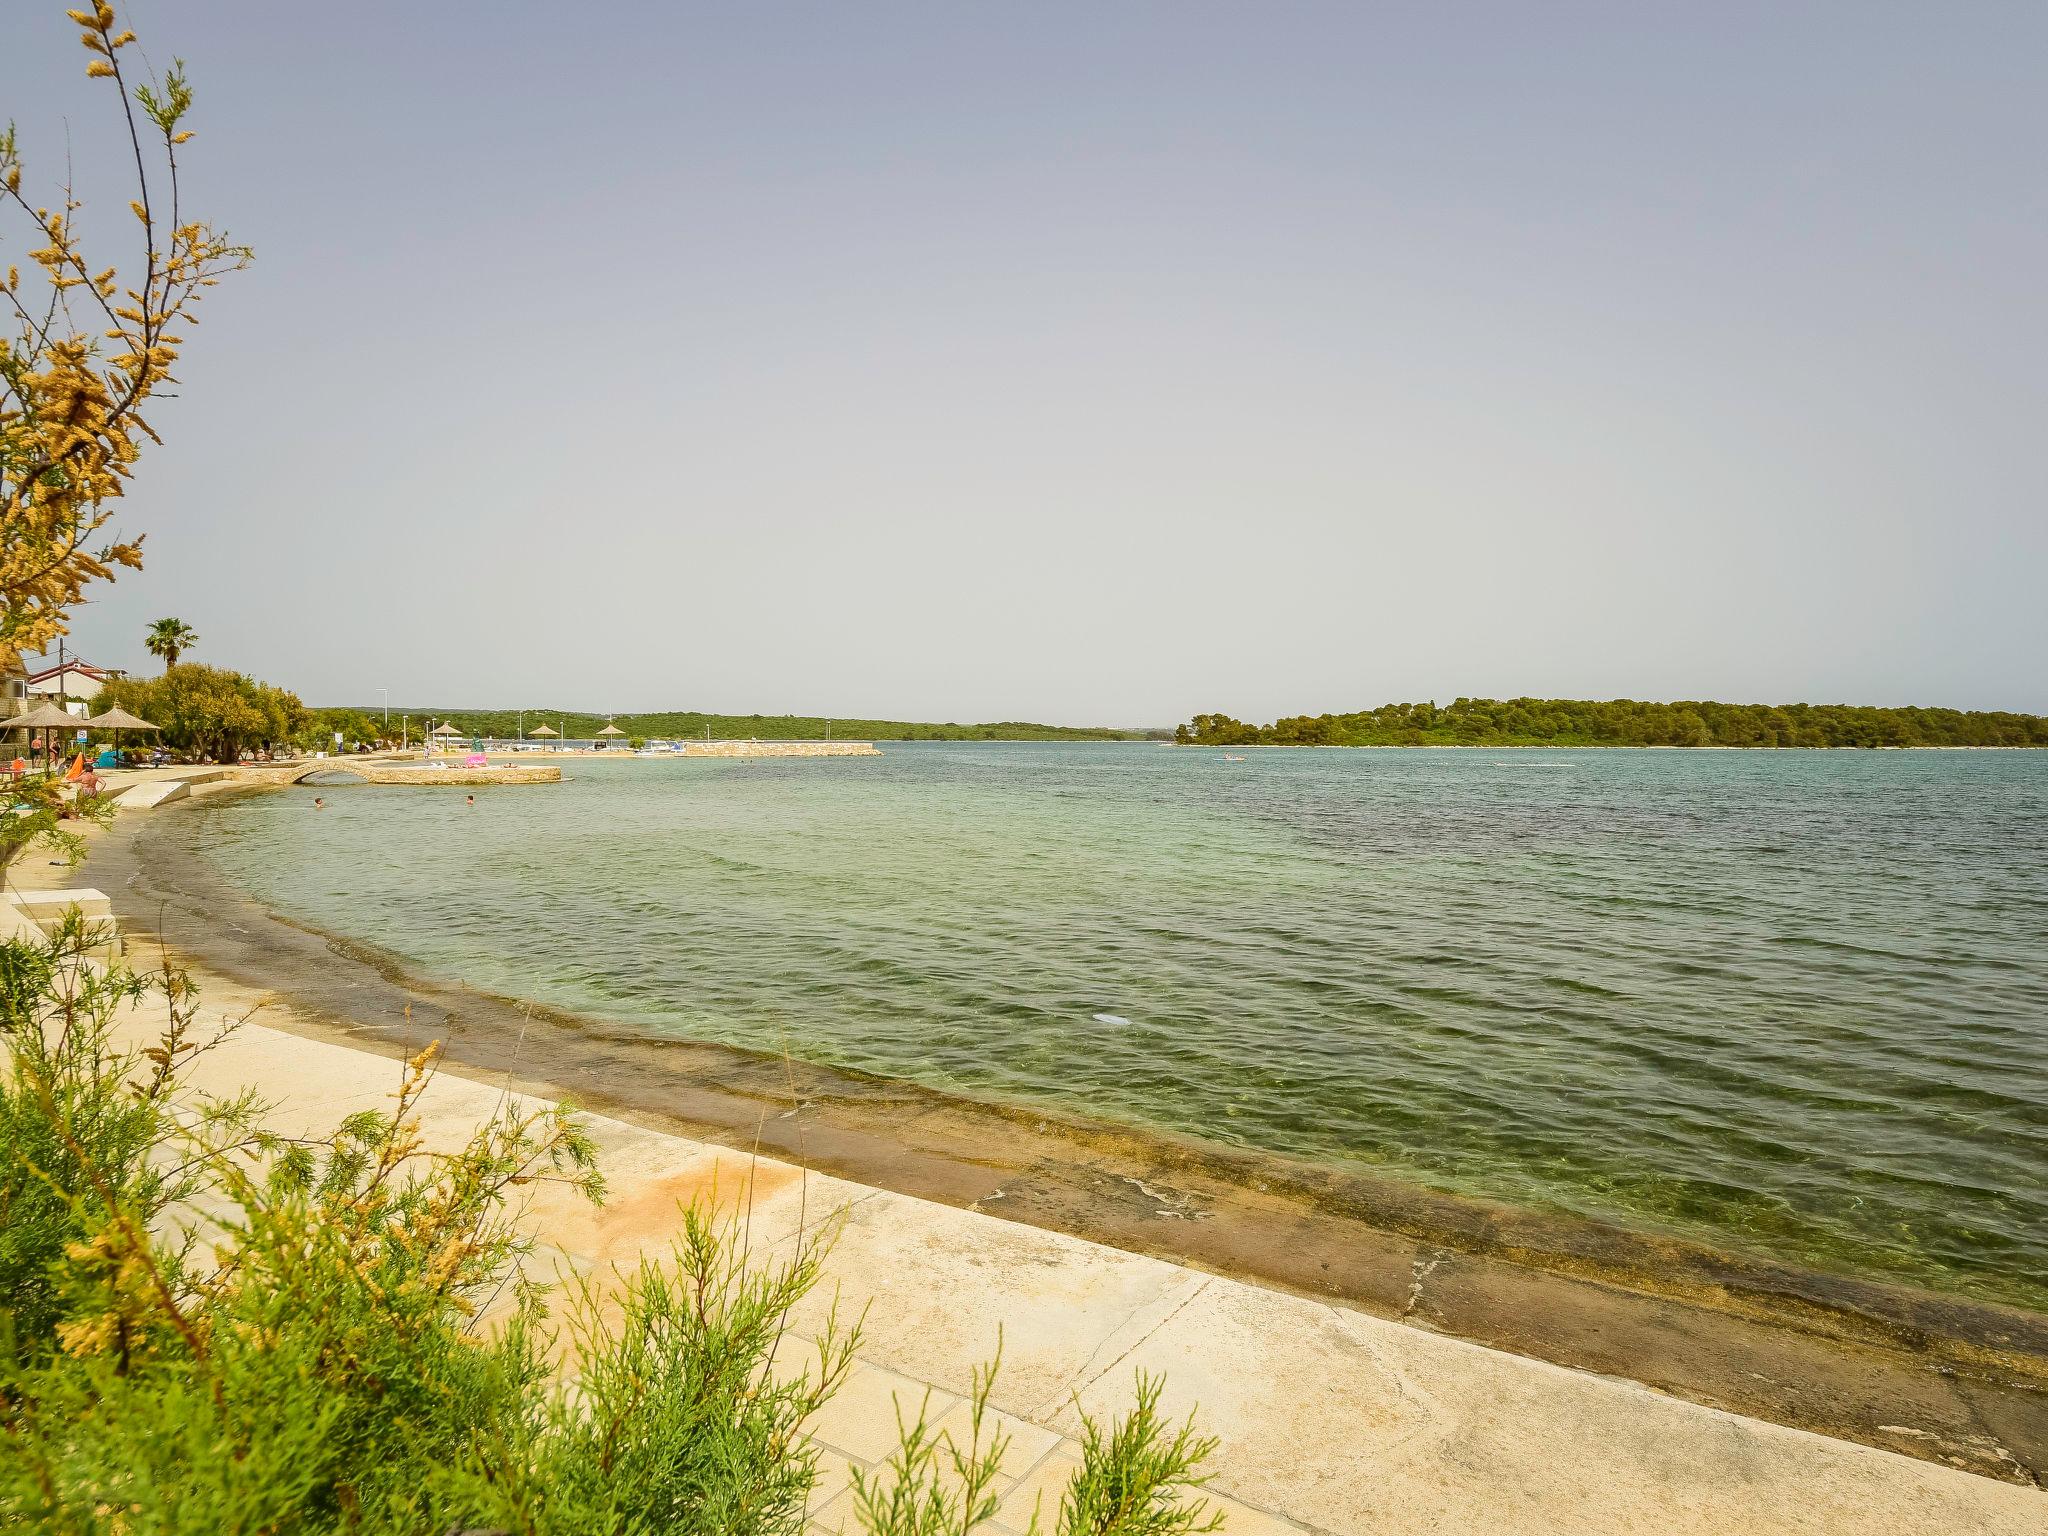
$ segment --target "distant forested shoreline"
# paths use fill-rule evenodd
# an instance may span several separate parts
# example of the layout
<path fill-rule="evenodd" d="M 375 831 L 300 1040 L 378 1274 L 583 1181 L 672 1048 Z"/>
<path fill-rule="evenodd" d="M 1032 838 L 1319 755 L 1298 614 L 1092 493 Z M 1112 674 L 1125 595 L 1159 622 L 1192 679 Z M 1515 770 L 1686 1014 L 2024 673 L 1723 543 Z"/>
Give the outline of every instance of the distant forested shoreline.
<path fill-rule="evenodd" d="M 652 739 L 695 739 L 708 735 L 716 739 L 813 740 L 831 736 L 849 740 L 991 740 L 1074 741 L 1143 739 L 1145 732 L 1103 727 L 1061 727 L 1032 722 L 921 722 L 832 717 L 709 714 L 689 711 L 603 713 L 553 709 L 428 708 L 392 706 L 388 713 L 394 735 L 402 715 L 409 716 L 415 735 L 423 719 L 449 720 L 466 733 L 508 739 L 544 724 L 568 739 L 588 739 L 610 723 L 630 737 Z M 381 725 L 386 713 L 380 706 L 350 707 L 328 712 L 345 713 Z"/>
<path fill-rule="evenodd" d="M 1261 727 L 1220 714 L 1201 714 L 1175 729 L 1175 741 L 1183 745 L 1368 746 L 1707 746 L 1772 748 L 1997 747 L 2048 747 L 2048 716 L 1914 707 L 1888 708 L 1842 705 L 1749 705 L 1699 701 L 1671 702 L 1461 698 L 1446 706 L 1427 703 L 1394 703 L 1358 713 L 1289 717 Z"/>

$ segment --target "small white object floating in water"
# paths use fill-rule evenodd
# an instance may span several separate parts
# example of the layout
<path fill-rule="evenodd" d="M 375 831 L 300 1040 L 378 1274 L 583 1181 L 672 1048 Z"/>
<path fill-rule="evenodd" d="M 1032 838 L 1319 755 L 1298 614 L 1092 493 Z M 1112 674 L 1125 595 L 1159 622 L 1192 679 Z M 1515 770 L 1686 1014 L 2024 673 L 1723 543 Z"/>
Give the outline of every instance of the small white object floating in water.
<path fill-rule="evenodd" d="M 1131 1021 L 1121 1016 L 1105 1012 L 1099 1012 L 1091 1015 L 1092 1020 L 1099 1023 L 1123 1026 L 1129 1026 Z"/>

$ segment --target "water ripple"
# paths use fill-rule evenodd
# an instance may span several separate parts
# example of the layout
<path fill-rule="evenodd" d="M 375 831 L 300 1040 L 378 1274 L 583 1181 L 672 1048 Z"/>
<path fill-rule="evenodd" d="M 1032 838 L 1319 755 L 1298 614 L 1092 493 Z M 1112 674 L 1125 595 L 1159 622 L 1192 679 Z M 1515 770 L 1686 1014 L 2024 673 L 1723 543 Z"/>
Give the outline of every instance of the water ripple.
<path fill-rule="evenodd" d="M 2048 753 L 1262 752 L 1223 771 L 1206 755 L 1138 745 L 917 744 L 873 760 L 617 762 L 579 767 L 559 789 L 453 794 L 337 786 L 317 818 L 296 793 L 207 806 L 187 824 L 229 874 L 274 906 L 475 984 L 644 1029 L 773 1049 L 966 1093 L 1037 1102 L 1330 1162 L 1370 1164 L 1459 1189 L 1692 1233 L 1811 1264 L 2048 1305 L 2048 1300 Z"/>

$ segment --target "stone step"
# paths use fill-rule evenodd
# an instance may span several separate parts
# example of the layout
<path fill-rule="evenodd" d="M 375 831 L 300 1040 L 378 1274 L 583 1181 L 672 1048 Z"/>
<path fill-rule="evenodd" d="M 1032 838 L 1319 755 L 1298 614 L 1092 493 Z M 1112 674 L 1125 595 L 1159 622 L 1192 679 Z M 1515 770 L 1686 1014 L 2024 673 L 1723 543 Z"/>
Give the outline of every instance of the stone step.
<path fill-rule="evenodd" d="M 127 810 L 151 809 L 190 795 L 191 781 L 184 779 L 156 779 L 135 785 L 118 796 L 115 802 L 117 808 Z"/>
<path fill-rule="evenodd" d="M 90 952 L 104 960 L 116 959 L 125 949 L 106 893 L 93 888 L 7 892 L 0 904 L 0 940 L 19 939 L 35 943 L 55 932 L 69 909 L 76 907 L 87 921 L 105 932 L 105 941 Z"/>

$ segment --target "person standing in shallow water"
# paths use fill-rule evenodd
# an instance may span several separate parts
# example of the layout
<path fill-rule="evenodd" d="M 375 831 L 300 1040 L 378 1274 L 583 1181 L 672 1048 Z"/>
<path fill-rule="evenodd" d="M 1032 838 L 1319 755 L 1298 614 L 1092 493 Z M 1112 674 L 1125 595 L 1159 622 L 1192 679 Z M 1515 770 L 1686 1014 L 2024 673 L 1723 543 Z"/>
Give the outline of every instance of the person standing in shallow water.
<path fill-rule="evenodd" d="M 473 808 L 475 804 L 475 797 L 473 793 L 466 795 L 466 805 Z"/>

